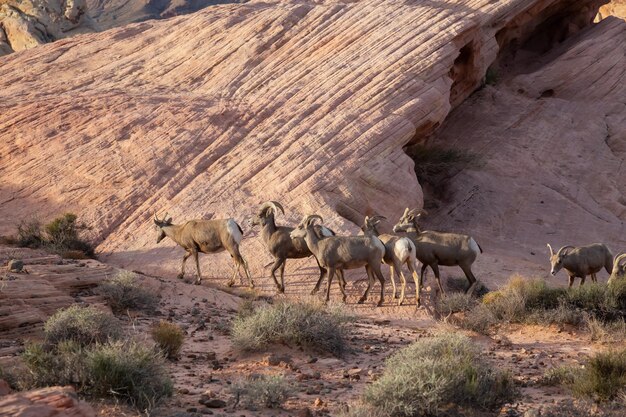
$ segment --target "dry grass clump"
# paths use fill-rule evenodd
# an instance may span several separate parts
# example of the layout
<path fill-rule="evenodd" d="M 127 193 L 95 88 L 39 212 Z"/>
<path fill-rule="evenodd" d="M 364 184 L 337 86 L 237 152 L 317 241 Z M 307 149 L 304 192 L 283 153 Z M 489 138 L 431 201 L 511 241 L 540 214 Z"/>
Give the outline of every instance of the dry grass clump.
<path fill-rule="evenodd" d="M 279 408 L 293 393 L 293 389 L 282 375 L 254 375 L 234 383 L 231 387 L 231 391 L 235 397 L 236 401 L 235 406 L 241 404 L 246 408 L 254 410 L 258 407 L 273 408 Z"/>
<path fill-rule="evenodd" d="M 363 398 L 363 406 L 355 408 L 360 414 L 349 415 L 381 415 L 402 417 L 435 415 L 443 408 L 453 404 L 461 407 L 475 409 L 492 409 L 514 398 L 516 391 L 510 376 L 493 368 L 485 362 L 479 349 L 465 336 L 453 333 L 444 333 L 432 338 L 418 341 L 394 354 L 387 360 L 385 371 L 381 377 L 366 389 Z"/>
<path fill-rule="evenodd" d="M 176 324 L 161 320 L 159 323 L 152 327 L 151 332 L 152 337 L 167 358 L 173 359 L 178 357 L 184 341 L 184 331 Z"/>
<path fill-rule="evenodd" d="M 124 312 L 128 310 L 154 310 L 158 304 L 158 299 L 156 295 L 145 289 L 137 282 L 136 275 L 129 271 L 121 271 L 112 278 L 102 282 L 98 287 L 97 292 L 104 297 L 113 311 L 117 313 Z"/>
<path fill-rule="evenodd" d="M 63 341 L 73 341 L 82 346 L 98 343 L 104 343 L 110 340 L 118 339 L 122 334 L 122 330 L 120 322 L 114 317 L 111 314 L 90 306 L 84 306 L 74 305 L 58 311 L 45 322 L 44 329 L 47 344 L 57 344 Z"/>
<path fill-rule="evenodd" d="M 317 351 L 331 353 L 338 356 L 344 352 L 346 346 L 345 325 L 350 319 L 338 309 L 328 309 L 321 303 L 280 301 L 272 305 L 265 305 L 257 308 L 252 312 L 234 318 L 231 334 L 235 346 L 244 351 L 257 351 L 267 349 L 271 344 L 278 343 L 293 344 Z"/>
<path fill-rule="evenodd" d="M 626 399 L 626 349 L 615 351 L 600 352 L 588 360 L 583 367 L 566 366 L 551 369 L 543 376 L 543 383 L 550 385 L 563 385 L 571 389 L 576 397 L 592 400 L 596 402 L 605 402 Z"/>
<path fill-rule="evenodd" d="M 142 411 L 149 410 L 161 400 L 172 393 L 172 383 L 166 372 L 161 352 L 153 347 L 143 345 L 133 340 L 120 341 L 121 333 L 117 320 L 111 315 L 89 307 L 74 306 L 57 313 L 45 323 L 46 338 L 45 343 L 34 343 L 27 345 L 22 355 L 25 370 L 16 375 L 18 387 L 23 389 L 59 385 L 73 385 L 80 394 L 99 396 L 114 396 L 125 400 Z"/>
<path fill-rule="evenodd" d="M 33 248 L 45 248 L 62 255 L 67 255 L 74 259 L 90 258 L 94 256 L 94 247 L 80 236 L 83 231 L 89 228 L 83 223 L 79 223 L 76 215 L 72 213 L 66 213 L 43 226 L 39 220 L 33 219 L 23 221 L 18 224 L 16 241 L 19 246 Z"/>

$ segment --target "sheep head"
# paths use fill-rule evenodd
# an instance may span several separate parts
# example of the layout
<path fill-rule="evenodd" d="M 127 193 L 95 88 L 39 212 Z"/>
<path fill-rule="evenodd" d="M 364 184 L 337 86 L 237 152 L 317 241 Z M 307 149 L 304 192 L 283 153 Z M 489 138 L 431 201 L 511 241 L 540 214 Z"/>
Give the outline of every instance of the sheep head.
<path fill-rule="evenodd" d="M 312 215 L 308 215 L 304 217 L 302 221 L 298 224 L 290 234 L 290 238 L 303 238 L 306 236 L 308 228 L 313 228 L 316 220 L 319 220 L 323 224 L 323 218 L 318 215 L 314 214 Z"/>
<path fill-rule="evenodd" d="M 416 208 L 412 209 L 406 208 L 402 216 L 396 225 L 394 225 L 393 230 L 395 233 L 400 232 L 405 232 L 411 228 L 415 228 L 419 231 L 418 221 L 421 216 L 427 214 L 426 210 Z"/>

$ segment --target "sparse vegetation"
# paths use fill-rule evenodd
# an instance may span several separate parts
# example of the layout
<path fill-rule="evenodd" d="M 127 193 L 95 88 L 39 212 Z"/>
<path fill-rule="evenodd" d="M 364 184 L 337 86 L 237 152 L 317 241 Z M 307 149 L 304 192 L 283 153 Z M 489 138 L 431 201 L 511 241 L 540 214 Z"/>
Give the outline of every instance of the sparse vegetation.
<path fill-rule="evenodd" d="M 79 393 L 97 396 L 107 396 L 112 395 L 122 398 L 140 410 L 150 409 L 162 399 L 172 394 L 172 383 L 166 372 L 161 353 L 151 346 L 145 346 L 133 340 L 120 341 L 121 330 L 115 318 L 93 308 L 75 306 L 60 311 L 45 323 L 46 339 L 44 343 L 32 343 L 26 346 L 22 358 L 25 368 L 17 377 L 19 387 L 25 389 L 56 385 L 73 385 Z"/>
<path fill-rule="evenodd" d="M 231 333 L 234 345 L 243 350 L 253 351 L 264 350 L 274 343 L 280 343 L 295 344 L 312 350 L 331 353 L 335 355 L 341 355 L 344 351 L 346 346 L 345 333 L 345 325 L 349 318 L 338 309 L 328 309 L 321 303 L 279 301 L 275 304 L 262 306 L 256 309 L 253 313 L 235 318 Z"/>
<path fill-rule="evenodd" d="M 82 346 L 86 346 L 96 343 L 104 343 L 110 340 L 116 340 L 122 335 L 121 323 L 109 313 L 103 311 L 91 306 L 83 307 L 76 304 L 65 309 L 58 311 L 45 322 L 44 329 L 47 344 L 56 345 L 63 341 L 73 341 Z"/>
<path fill-rule="evenodd" d="M 151 332 L 151 336 L 165 355 L 168 358 L 172 359 L 177 357 L 182 347 L 184 339 L 184 331 L 176 324 L 161 320 L 159 323 L 152 327 Z"/>
<path fill-rule="evenodd" d="M 386 362 L 386 367 L 382 377 L 366 389 L 363 398 L 364 404 L 374 408 L 380 415 L 395 416 L 436 415 L 441 408 L 450 404 L 477 409 L 492 409 L 514 398 L 515 390 L 510 376 L 493 368 L 484 361 L 478 347 L 463 335 L 452 333 L 443 333 L 432 338 L 420 340 L 392 355 Z"/>
<path fill-rule="evenodd" d="M 142 287 L 138 282 L 134 273 L 127 271 L 121 271 L 112 278 L 100 283 L 97 292 L 105 298 L 113 311 L 117 313 L 135 309 L 154 310 L 159 302 L 156 295 Z"/>
<path fill-rule="evenodd" d="M 166 372 L 162 356 L 157 350 L 133 341 L 128 342 L 111 342 L 89 351 L 87 355 L 87 364 L 91 385 L 89 391 L 96 395 L 103 396 L 112 394 L 124 399 L 141 410 L 149 409 L 155 406 L 163 398 L 171 395 L 173 391 L 173 384 Z"/>
<path fill-rule="evenodd" d="M 592 337 L 597 339 L 605 326 L 618 330 L 625 326 L 624 319 L 626 309 L 620 308 L 626 293 L 626 285 L 618 284 L 610 286 L 603 284 L 592 284 L 570 289 L 550 287 L 543 279 L 528 279 L 514 275 L 507 285 L 499 290 L 485 294 L 480 302 L 473 302 L 464 295 L 449 293 L 447 299 L 442 300 L 438 307 L 439 313 L 462 327 L 486 334 L 491 326 L 499 322 L 543 324 L 560 324 L 579 325 L 586 323 L 588 328 L 594 332 Z"/>
<path fill-rule="evenodd" d="M 64 257 L 75 259 L 80 259 L 94 256 L 94 249 L 92 245 L 81 238 L 81 232 L 89 228 L 83 223 L 79 223 L 76 215 L 72 213 L 66 213 L 61 216 L 56 218 L 46 225 L 42 225 L 40 221 L 36 219 L 32 219 L 23 221 L 18 224 L 16 241 L 19 246 L 33 248 L 45 248 L 59 254 Z"/>
<path fill-rule="evenodd" d="M 236 399 L 236 404 L 242 404 L 244 407 L 253 409 L 257 407 L 276 408 L 280 407 L 291 395 L 293 391 L 288 383 L 282 375 L 253 375 L 232 385 L 231 390 Z"/>

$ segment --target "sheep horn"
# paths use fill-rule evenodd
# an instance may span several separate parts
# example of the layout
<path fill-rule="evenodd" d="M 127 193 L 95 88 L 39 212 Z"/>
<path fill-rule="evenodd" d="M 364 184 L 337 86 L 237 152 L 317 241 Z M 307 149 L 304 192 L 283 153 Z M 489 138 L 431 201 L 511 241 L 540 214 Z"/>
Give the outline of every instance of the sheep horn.
<path fill-rule="evenodd" d="M 260 206 L 260 213 L 262 213 L 269 208 L 271 208 L 275 215 L 280 209 L 280 211 L 283 215 L 285 214 L 284 209 L 281 204 L 275 201 L 269 201 Z"/>
<path fill-rule="evenodd" d="M 557 255 L 565 255 L 568 254 L 563 252 L 568 249 L 574 249 L 575 247 L 571 245 L 569 245 L 561 247 L 557 253 Z"/>
<path fill-rule="evenodd" d="M 424 210 L 415 208 L 417 209 L 414 209 L 410 210 L 408 214 L 416 217 L 420 217 L 421 215 L 425 215 L 429 214 Z"/>
<path fill-rule="evenodd" d="M 549 247 L 550 252 L 550 256 L 553 256 L 554 254 L 553 250 L 550 244 L 548 242 L 547 244 L 548 249 Z"/>
<path fill-rule="evenodd" d="M 619 264 L 623 261 L 626 261 L 626 253 L 623 253 L 619 255 L 615 258 L 615 265 L 621 265 Z"/>
<path fill-rule="evenodd" d="M 320 223 L 323 223 L 323 218 L 320 216 L 316 214 L 312 214 L 314 215 L 308 215 L 304 218 L 303 223 L 307 226 L 311 224 L 315 219 L 319 219 Z"/>

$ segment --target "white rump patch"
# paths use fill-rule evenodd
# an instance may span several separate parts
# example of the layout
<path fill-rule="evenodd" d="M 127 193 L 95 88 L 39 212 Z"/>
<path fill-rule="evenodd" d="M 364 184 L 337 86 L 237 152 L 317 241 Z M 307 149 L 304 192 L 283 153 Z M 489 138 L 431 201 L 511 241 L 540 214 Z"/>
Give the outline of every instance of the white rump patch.
<path fill-rule="evenodd" d="M 412 253 L 415 257 L 415 248 L 413 243 L 410 239 L 406 238 L 400 238 L 394 246 L 394 253 L 397 258 L 402 262 L 410 258 Z"/>
<path fill-rule="evenodd" d="M 232 219 L 228 219 L 227 224 L 227 229 L 229 233 L 233 238 L 238 245 L 241 241 L 243 237 L 239 227 L 236 222 Z"/>
<path fill-rule="evenodd" d="M 469 244 L 470 249 L 477 255 L 479 255 L 481 252 L 479 247 L 477 243 L 474 239 L 475 238 L 470 237 Z"/>
<path fill-rule="evenodd" d="M 321 226 L 321 233 L 323 237 L 329 237 L 334 236 L 332 232 L 327 228 L 325 226 Z"/>

